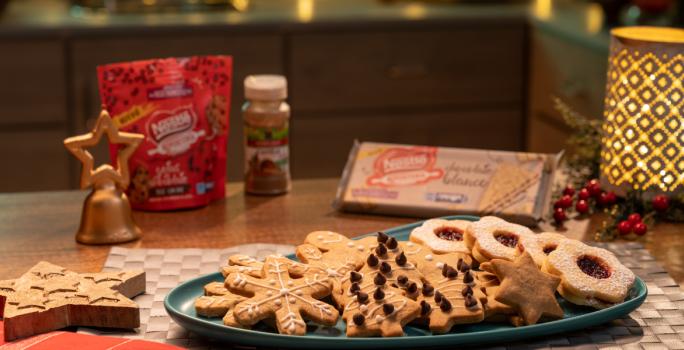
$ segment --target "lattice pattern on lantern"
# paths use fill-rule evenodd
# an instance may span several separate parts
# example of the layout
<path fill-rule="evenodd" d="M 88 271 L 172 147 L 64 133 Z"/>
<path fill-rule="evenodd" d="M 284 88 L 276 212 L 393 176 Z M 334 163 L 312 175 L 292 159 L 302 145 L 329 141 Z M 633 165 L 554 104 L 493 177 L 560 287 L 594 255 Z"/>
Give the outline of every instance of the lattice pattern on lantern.
<path fill-rule="evenodd" d="M 680 151 L 684 146 L 684 123 L 681 112 L 684 108 L 684 89 L 681 81 L 684 76 L 684 30 L 633 27 L 613 29 L 606 90 L 601 159 L 601 171 L 603 179 L 613 186 L 624 188 L 631 187 L 638 190 L 651 190 L 671 192 L 684 188 L 684 153 Z"/>

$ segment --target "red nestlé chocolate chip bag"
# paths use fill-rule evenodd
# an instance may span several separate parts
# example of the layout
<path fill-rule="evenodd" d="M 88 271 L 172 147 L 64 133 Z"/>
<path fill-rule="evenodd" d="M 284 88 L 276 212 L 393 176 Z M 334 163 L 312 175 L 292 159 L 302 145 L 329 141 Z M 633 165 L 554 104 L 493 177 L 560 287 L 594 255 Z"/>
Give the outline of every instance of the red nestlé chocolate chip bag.
<path fill-rule="evenodd" d="M 228 56 L 196 56 L 184 58 L 155 59 L 111 64 L 98 67 L 100 98 L 118 127 L 123 131 L 145 134 L 145 140 L 130 159 L 131 181 L 127 193 L 133 208 L 145 210 L 169 210 L 207 205 L 210 201 L 224 197 L 225 189 L 226 153 L 232 77 L 232 58 Z M 118 149 L 118 145 L 112 144 L 109 149 L 114 158 Z"/>

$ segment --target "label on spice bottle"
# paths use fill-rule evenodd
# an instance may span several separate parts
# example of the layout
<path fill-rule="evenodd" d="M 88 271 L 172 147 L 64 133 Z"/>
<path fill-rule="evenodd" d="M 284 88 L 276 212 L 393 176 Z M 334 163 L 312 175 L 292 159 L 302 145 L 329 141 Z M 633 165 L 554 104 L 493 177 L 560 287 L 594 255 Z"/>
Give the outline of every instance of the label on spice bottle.
<path fill-rule="evenodd" d="M 250 126 L 245 126 L 245 169 L 247 181 L 250 184 L 250 179 L 270 177 L 279 177 L 286 178 L 289 173 L 289 124 L 283 126 L 278 128 L 270 128 Z"/>

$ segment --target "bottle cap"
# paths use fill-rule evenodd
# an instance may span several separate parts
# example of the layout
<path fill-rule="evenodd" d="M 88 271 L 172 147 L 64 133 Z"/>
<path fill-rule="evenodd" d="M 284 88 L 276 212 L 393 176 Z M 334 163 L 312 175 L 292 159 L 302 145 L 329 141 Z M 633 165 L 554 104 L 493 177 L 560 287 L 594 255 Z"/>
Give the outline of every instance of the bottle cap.
<path fill-rule="evenodd" d="M 282 100 L 287 98 L 287 81 L 285 77 L 281 75 L 250 75 L 245 78 L 244 82 L 245 98 L 252 100 Z"/>

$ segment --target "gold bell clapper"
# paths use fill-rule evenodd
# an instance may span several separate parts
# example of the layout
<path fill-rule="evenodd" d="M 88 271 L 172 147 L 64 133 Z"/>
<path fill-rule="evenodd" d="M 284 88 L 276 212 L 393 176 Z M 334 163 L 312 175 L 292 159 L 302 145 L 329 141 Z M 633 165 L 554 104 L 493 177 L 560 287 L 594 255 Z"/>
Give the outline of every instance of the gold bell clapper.
<path fill-rule="evenodd" d="M 92 131 L 88 133 L 68 138 L 64 142 L 65 147 L 82 163 L 82 168 L 80 186 L 84 188 L 92 187 L 92 191 L 84 200 L 80 226 L 76 235 L 76 241 L 85 244 L 111 244 L 122 243 L 138 239 L 141 235 L 141 230 L 133 221 L 130 203 L 124 191 L 128 186 L 130 179 L 128 167 L 128 159 L 144 139 L 144 135 L 119 131 L 107 111 L 103 109 Z M 85 149 L 97 145 L 105 133 L 109 142 L 121 145 L 116 158 L 116 168 L 108 164 L 104 164 L 94 169 L 94 157 Z"/>

